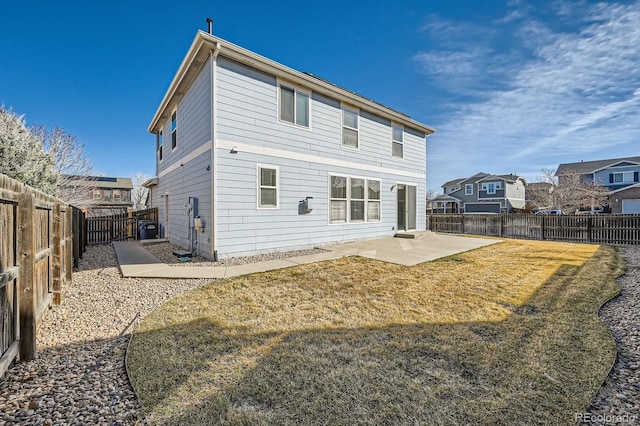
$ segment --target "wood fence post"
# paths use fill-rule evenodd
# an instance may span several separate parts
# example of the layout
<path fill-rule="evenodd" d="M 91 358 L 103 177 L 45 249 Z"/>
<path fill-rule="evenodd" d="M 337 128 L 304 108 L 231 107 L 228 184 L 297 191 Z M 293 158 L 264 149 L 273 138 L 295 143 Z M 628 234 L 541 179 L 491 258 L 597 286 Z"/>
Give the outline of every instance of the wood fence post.
<path fill-rule="evenodd" d="M 65 282 L 70 283 L 72 279 L 74 252 L 73 230 L 73 209 L 71 205 L 68 205 L 66 209 L 64 228 L 65 250 L 65 274 L 66 272 Z"/>
<path fill-rule="evenodd" d="M 36 356 L 36 314 L 37 308 L 36 304 L 35 271 L 36 240 L 35 235 L 35 198 L 33 194 L 27 193 L 21 193 L 18 198 L 18 244 L 19 266 L 19 312 L 20 334 L 20 361 L 34 360 Z"/>
<path fill-rule="evenodd" d="M 62 255 L 62 241 L 61 234 L 62 224 L 61 207 L 59 203 L 56 203 L 53 208 L 53 218 L 51 239 L 52 257 L 52 305 L 60 305 L 61 301 L 62 273 L 61 257 Z"/>
<path fill-rule="evenodd" d="M 127 222 L 128 226 L 127 233 L 127 240 L 129 240 L 133 237 L 134 240 L 137 240 L 136 229 L 134 217 L 133 210 L 129 210 L 128 213 L 128 217 Z"/>
<path fill-rule="evenodd" d="M 592 242 L 592 218 L 591 216 L 587 216 L 587 242 L 590 243 Z"/>
<path fill-rule="evenodd" d="M 80 245 L 81 239 L 82 228 L 79 215 L 77 209 L 70 206 L 69 207 L 72 211 L 72 218 L 71 229 L 73 241 L 73 268 L 79 268 L 79 260 L 81 256 L 81 249 Z"/>
<path fill-rule="evenodd" d="M 542 215 L 540 216 L 541 220 L 541 240 L 545 240 L 545 215 Z"/>

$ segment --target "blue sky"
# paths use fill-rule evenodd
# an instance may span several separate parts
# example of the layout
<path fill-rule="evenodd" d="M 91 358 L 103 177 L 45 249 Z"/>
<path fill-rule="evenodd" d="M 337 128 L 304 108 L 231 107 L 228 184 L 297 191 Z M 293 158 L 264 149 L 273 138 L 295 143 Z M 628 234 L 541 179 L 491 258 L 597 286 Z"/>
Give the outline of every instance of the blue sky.
<path fill-rule="evenodd" d="M 215 35 L 296 69 L 312 73 L 399 110 L 438 129 L 427 141 L 427 187 L 439 191 L 443 182 L 482 171 L 495 174 L 516 173 L 534 181 L 542 168 L 556 167 L 558 163 L 640 155 L 640 1 L 480 1 L 474 0 L 274 2 L 158 1 L 28 1 L 3 4 L 0 21 L 0 103 L 25 117 L 29 125 L 59 126 L 81 139 L 100 174 L 132 177 L 138 172 L 155 174 L 154 137 L 145 130 L 198 29 L 206 29 L 205 17 L 213 17 Z"/>

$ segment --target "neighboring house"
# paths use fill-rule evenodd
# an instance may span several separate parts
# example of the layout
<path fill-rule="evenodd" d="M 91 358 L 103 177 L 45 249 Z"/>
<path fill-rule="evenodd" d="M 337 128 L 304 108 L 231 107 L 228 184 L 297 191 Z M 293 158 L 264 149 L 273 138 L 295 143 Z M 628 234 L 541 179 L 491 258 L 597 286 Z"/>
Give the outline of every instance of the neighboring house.
<path fill-rule="evenodd" d="M 525 209 L 525 188 L 526 182 L 520 177 L 512 174 L 506 175 L 493 175 L 480 172 L 468 178 L 456 179 L 443 184 L 444 194 L 434 199 L 436 210 L 443 213 L 511 213 L 515 209 Z"/>
<path fill-rule="evenodd" d="M 133 207 L 131 196 L 131 192 L 133 187 L 131 178 L 96 176 L 87 176 L 63 175 L 64 184 L 62 190 L 62 198 L 66 200 L 70 203 L 82 209 L 88 217 L 93 217 L 126 213 Z"/>
<path fill-rule="evenodd" d="M 307 73 L 299 72 L 207 33 L 199 31 L 147 130 L 156 135 L 156 177 L 144 183 L 150 190 L 151 205 L 159 208 L 160 234 L 172 241 L 211 259 L 318 246 L 323 244 L 392 235 L 399 231 L 425 230 L 426 138 L 434 129 L 394 110 Z"/>
<path fill-rule="evenodd" d="M 556 172 L 559 186 L 563 185 L 563 176 L 578 174 L 582 178 L 582 182 L 586 184 L 593 183 L 603 186 L 609 190 L 609 206 L 612 214 L 640 214 L 640 156 L 613 159 L 560 164 Z"/>
<path fill-rule="evenodd" d="M 538 208 L 552 207 L 540 200 L 549 200 L 550 196 L 554 189 L 554 184 L 547 182 L 536 182 L 532 183 L 526 183 L 526 205 L 528 210 Z M 546 205 L 540 205 L 541 203 Z"/>

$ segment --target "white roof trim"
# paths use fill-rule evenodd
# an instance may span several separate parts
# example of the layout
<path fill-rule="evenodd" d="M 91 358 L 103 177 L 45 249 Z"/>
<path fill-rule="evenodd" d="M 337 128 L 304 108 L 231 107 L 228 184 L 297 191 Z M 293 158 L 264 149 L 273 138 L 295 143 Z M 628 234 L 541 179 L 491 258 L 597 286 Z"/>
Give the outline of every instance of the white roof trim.
<path fill-rule="evenodd" d="M 427 135 L 434 133 L 435 129 L 417 121 L 399 112 L 392 110 L 372 101 L 330 83 L 300 72 L 205 32 L 199 31 L 179 68 L 151 122 L 148 127 L 149 133 L 155 133 L 159 122 L 169 108 L 177 103 L 175 97 L 180 95 L 179 87 L 191 82 L 184 80 L 192 70 L 194 66 L 199 67 L 213 50 L 219 48 L 219 55 L 245 64 L 262 71 L 304 86 L 318 92 L 332 97 L 339 101 L 343 101 L 357 107 L 383 115 L 384 117 L 425 133 Z"/>
<path fill-rule="evenodd" d="M 157 177 L 154 177 L 142 183 L 142 186 L 146 188 L 149 188 L 153 186 L 158 185 L 158 181 L 159 182 Z"/>
<path fill-rule="evenodd" d="M 610 191 L 610 194 L 614 194 L 620 192 L 633 188 L 637 188 L 640 187 L 640 183 L 634 183 L 636 184 L 629 185 L 623 188 L 618 189 L 613 191 Z"/>
<path fill-rule="evenodd" d="M 588 172 L 594 174 L 600 171 L 608 169 L 616 166 L 622 163 L 628 163 L 636 165 L 640 165 L 640 163 L 634 161 L 624 160 L 618 160 L 620 161 L 615 162 L 603 167 L 596 169 L 591 172 Z"/>
<path fill-rule="evenodd" d="M 488 175 L 487 173 L 483 172 L 479 172 L 459 182 L 458 184 L 461 184 L 470 180 L 478 176 L 483 175 Z"/>

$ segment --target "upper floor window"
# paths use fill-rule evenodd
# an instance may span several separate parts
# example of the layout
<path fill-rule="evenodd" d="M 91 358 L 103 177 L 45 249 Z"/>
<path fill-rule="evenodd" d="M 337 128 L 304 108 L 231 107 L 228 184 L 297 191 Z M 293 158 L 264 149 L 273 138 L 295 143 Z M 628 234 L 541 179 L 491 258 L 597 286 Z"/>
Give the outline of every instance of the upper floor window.
<path fill-rule="evenodd" d="M 500 182 L 489 182 L 485 183 L 482 183 L 482 190 L 486 191 L 489 194 L 495 194 L 497 190 L 501 189 L 501 185 Z"/>
<path fill-rule="evenodd" d="M 358 148 L 359 144 L 358 119 L 358 111 L 345 107 L 343 109 L 343 118 L 342 141 L 342 146 Z"/>
<path fill-rule="evenodd" d="M 473 195 L 473 184 L 465 184 L 465 195 Z"/>
<path fill-rule="evenodd" d="M 259 186 L 258 191 L 258 208 L 278 208 L 278 168 L 274 166 L 258 165 L 258 182 Z"/>
<path fill-rule="evenodd" d="M 610 176 L 609 183 L 625 183 L 638 182 L 638 172 L 629 171 L 631 172 L 623 172 L 611 173 Z"/>
<path fill-rule="evenodd" d="M 93 190 L 93 198 L 96 199 L 101 199 L 102 197 L 102 191 L 101 191 L 97 189 L 95 190 Z"/>
<path fill-rule="evenodd" d="M 392 125 L 392 157 L 403 158 L 403 127 L 396 125 Z"/>
<path fill-rule="evenodd" d="M 309 127 L 309 95 L 296 89 L 291 88 L 284 86 L 280 86 L 280 94 L 279 117 L 281 121 L 305 127 Z"/>
<path fill-rule="evenodd" d="M 177 111 L 174 111 L 171 116 L 171 132 L 172 146 L 172 150 L 176 148 L 177 144 Z"/>
<path fill-rule="evenodd" d="M 121 194 L 121 190 L 115 189 L 112 192 L 112 198 L 115 199 L 120 199 L 122 198 Z"/>
<path fill-rule="evenodd" d="M 156 137 L 157 147 L 158 159 L 161 160 L 163 159 L 163 133 L 161 129 L 157 134 Z"/>

